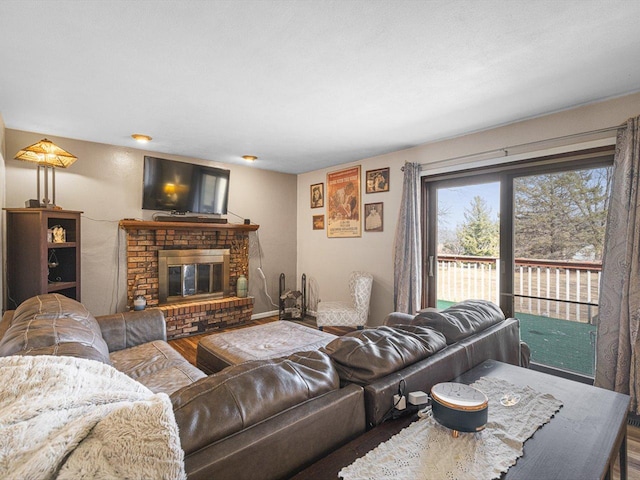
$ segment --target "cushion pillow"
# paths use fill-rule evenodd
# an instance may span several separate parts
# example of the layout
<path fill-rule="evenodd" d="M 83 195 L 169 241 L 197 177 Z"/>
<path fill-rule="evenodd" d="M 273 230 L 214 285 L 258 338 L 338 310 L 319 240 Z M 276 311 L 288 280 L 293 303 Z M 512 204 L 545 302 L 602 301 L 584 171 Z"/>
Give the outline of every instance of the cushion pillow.
<path fill-rule="evenodd" d="M 91 359 L 110 364 L 108 347 L 101 335 L 99 324 L 83 304 L 59 294 L 46 294 L 36 296 L 26 300 L 16 309 L 10 326 L 0 342 L 0 356 L 17 355 L 61 355 Z"/>
<path fill-rule="evenodd" d="M 435 329 L 444 335 L 448 345 L 452 344 L 505 320 L 504 315 L 498 306 L 491 302 L 483 300 L 465 300 L 454 305 L 440 312 L 429 311 L 418 314 L 414 319 L 412 323 L 414 325 L 428 326 Z"/>
<path fill-rule="evenodd" d="M 446 346 L 446 342 L 443 335 L 431 328 L 413 325 L 399 325 L 394 327 L 386 326 L 352 332 L 332 341 L 322 350 L 328 353 L 333 361 L 343 383 L 355 383 L 361 385 L 366 385 L 379 378 L 408 366 L 432 355 Z"/>

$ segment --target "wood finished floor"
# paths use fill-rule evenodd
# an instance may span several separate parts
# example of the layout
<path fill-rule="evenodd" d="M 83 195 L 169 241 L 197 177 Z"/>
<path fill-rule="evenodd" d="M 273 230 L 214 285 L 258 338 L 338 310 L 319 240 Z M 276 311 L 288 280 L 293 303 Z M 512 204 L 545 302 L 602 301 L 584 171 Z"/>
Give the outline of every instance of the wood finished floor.
<path fill-rule="evenodd" d="M 209 332 L 201 334 L 169 341 L 169 344 L 191 363 L 196 365 L 196 349 L 198 341 L 205 336 L 240 328 L 244 328 L 279 320 L 277 316 L 254 320 L 240 326 L 229 327 L 223 330 Z M 627 426 L 628 441 L 628 480 L 640 480 L 640 428 L 632 426 Z M 353 328 L 343 327 L 325 327 L 324 331 L 337 335 L 343 335 L 354 330 Z M 620 479 L 618 462 L 616 463 L 614 474 L 614 480 Z M 304 323 L 310 326 L 315 326 L 314 319 L 305 319 Z"/>

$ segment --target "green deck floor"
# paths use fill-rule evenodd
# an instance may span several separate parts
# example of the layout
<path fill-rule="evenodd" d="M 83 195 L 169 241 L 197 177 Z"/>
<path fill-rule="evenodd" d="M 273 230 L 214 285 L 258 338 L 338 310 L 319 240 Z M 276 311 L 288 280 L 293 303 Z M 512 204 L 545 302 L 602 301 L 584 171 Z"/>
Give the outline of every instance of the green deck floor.
<path fill-rule="evenodd" d="M 531 349 L 531 361 L 538 363 L 567 370 L 589 376 L 594 375 L 595 342 L 596 327 L 590 324 L 522 313 L 515 313 L 520 322 L 520 333 L 522 341 L 526 342 Z M 438 308 L 446 308 L 454 302 L 438 301 Z"/>

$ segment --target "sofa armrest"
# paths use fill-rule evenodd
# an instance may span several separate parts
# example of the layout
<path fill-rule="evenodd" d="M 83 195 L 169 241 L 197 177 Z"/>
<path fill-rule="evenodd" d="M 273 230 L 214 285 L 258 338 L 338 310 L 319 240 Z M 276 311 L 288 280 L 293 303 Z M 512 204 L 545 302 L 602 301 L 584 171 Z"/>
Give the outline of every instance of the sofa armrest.
<path fill-rule="evenodd" d="M 117 351 L 157 340 L 161 340 L 166 341 L 166 325 L 164 316 L 161 310 L 154 308 L 140 311 L 133 311 L 96 317 L 104 339 L 110 352 Z"/>

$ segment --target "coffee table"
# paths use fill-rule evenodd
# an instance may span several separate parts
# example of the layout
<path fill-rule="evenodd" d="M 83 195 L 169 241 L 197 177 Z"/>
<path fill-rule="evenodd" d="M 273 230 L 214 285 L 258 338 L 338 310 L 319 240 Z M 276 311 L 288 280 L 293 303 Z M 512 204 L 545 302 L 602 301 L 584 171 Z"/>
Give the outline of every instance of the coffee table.
<path fill-rule="evenodd" d="M 484 376 L 501 378 L 517 385 L 527 385 L 536 390 L 551 394 L 562 401 L 564 405 L 550 422 L 539 429 L 524 445 L 524 453 L 502 478 L 507 479 L 611 479 L 616 458 L 620 458 L 621 480 L 627 479 L 626 425 L 629 396 L 561 378 L 495 361 L 488 360 L 452 381 L 469 384 Z M 296 476 L 295 480 L 337 479 L 340 470 L 368 452 L 414 421 L 415 417 L 406 417 L 377 426 L 311 466 Z"/>

